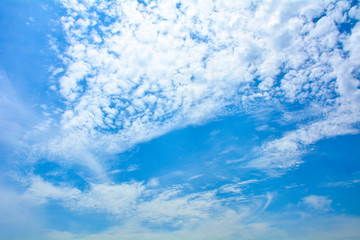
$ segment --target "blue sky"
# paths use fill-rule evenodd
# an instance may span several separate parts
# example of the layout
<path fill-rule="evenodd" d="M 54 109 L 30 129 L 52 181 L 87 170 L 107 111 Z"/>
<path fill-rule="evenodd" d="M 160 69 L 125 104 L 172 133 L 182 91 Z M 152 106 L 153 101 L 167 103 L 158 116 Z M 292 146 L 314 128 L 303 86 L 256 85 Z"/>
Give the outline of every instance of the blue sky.
<path fill-rule="evenodd" d="M 123 239 L 190 239 L 228 240 L 251 239 L 360 239 L 360 131 L 360 9 L 358 1 L 114 1 L 78 0 L 48 1 L 2 0 L 0 4 L 0 210 L 0 239 Z"/>

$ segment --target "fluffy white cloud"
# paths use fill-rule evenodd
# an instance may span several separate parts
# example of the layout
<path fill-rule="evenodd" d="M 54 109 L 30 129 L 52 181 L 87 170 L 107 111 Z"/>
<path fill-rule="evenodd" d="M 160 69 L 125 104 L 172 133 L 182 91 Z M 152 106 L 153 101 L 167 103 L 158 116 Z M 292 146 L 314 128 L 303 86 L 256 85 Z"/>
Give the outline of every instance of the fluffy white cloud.
<path fill-rule="evenodd" d="M 359 81 L 354 74 L 358 68 L 359 49 L 357 45 L 359 26 L 355 26 L 350 34 L 341 31 L 340 24 L 348 21 L 358 9 L 345 1 L 301 2 L 297 1 L 271 2 L 256 2 L 246 1 L 239 3 L 224 1 L 185 1 L 180 4 L 170 1 L 149 2 L 144 4 L 131 1 L 106 3 L 101 1 L 64 1 L 63 5 L 69 13 L 61 19 L 69 46 L 63 56 L 65 71 L 59 82 L 59 90 L 67 102 L 67 108 L 62 118 L 61 125 L 67 132 L 53 144 L 65 146 L 75 138 L 77 144 L 86 149 L 93 148 L 108 152 L 120 152 L 137 143 L 151 139 L 174 129 L 191 124 L 198 124 L 219 115 L 228 114 L 227 106 L 236 106 L 234 110 L 246 111 L 248 107 L 260 106 L 258 102 L 284 110 L 284 116 L 291 115 L 287 110 L 288 104 L 298 104 L 303 111 L 307 111 L 307 117 L 320 119 L 287 134 L 281 139 L 266 143 L 261 147 L 269 159 L 256 160 L 249 165 L 261 168 L 275 166 L 290 167 L 299 163 L 298 157 L 307 146 L 321 138 L 337 135 L 325 132 L 334 128 L 341 134 L 352 132 L 351 125 L 358 122 Z M 346 118 L 345 123 L 331 121 L 341 113 Z M 317 135 L 311 132 L 318 126 Z"/>
<path fill-rule="evenodd" d="M 30 186 L 25 193 L 24 192 L 23 198 L 28 199 L 32 202 L 40 204 L 44 204 L 45 203 L 49 200 L 54 200 L 69 201 L 79 196 L 80 192 L 79 190 L 68 187 L 57 187 L 50 183 L 45 181 L 42 178 L 35 176 L 30 179 L 30 182 L 31 180 Z"/>
<path fill-rule="evenodd" d="M 315 209 L 317 210 L 326 211 L 330 209 L 330 207 L 332 200 L 325 196 L 311 195 L 304 198 L 303 199 L 303 203 L 310 207 Z"/>
<path fill-rule="evenodd" d="M 358 24 L 349 32 L 341 30 L 341 24 L 350 20 L 358 9 L 345 1 L 325 1 L 311 2 L 290 1 L 278 2 L 185 1 L 180 4 L 170 1 L 151 2 L 144 4 L 133 1 L 114 2 L 69 0 L 61 2 L 68 12 L 61 19 L 68 47 L 60 56 L 64 63 L 62 75 L 58 74 L 58 88 L 66 103 L 59 126 L 62 134 L 33 148 L 36 153 L 47 154 L 49 160 L 80 164 L 93 171 L 97 178 L 107 182 L 108 178 L 101 155 L 124 151 L 135 144 L 145 141 L 190 124 L 200 124 L 216 116 L 235 113 L 239 111 L 255 113 L 267 108 L 280 112 L 281 121 L 298 124 L 296 129 L 286 132 L 280 138 L 267 141 L 255 149 L 247 161 L 247 167 L 269 170 L 292 168 L 301 162 L 301 157 L 310 145 L 323 138 L 358 132 L 355 125 L 360 121 L 358 65 L 359 49 L 357 45 L 360 29 Z M 126 209 L 131 209 L 137 198 L 146 192 L 143 183 L 129 183 L 120 186 L 97 183 L 91 186 L 91 190 L 76 197 L 80 209 L 97 209 L 122 213 Z M 220 201 L 211 192 L 184 196 L 173 199 L 165 193 L 177 193 L 172 189 L 138 206 L 144 216 L 152 217 L 154 213 L 145 209 L 154 209 L 161 205 L 168 206 L 169 212 L 190 219 L 195 219 L 207 214 Z M 57 196 L 57 190 L 48 185 L 48 196 L 37 193 L 34 183 L 27 191 L 45 199 Z M 241 193 L 241 186 L 236 184 L 223 186 L 222 191 L 228 193 Z M 106 201 L 101 196 L 109 193 L 114 205 L 100 205 Z M 173 219 L 160 209 L 157 213 L 157 219 Z M 204 205 L 203 196 L 212 198 Z M 128 192 L 126 196 L 118 195 L 118 191 Z M 296 110 L 290 110 L 293 105 L 298 106 Z M 78 193 L 68 190 L 69 195 Z M 182 216 L 177 209 L 182 209 Z M 156 182 L 149 185 L 158 186 Z"/>
<path fill-rule="evenodd" d="M 295 129 L 282 133 L 281 137 L 265 141 L 241 161 L 235 160 L 231 163 L 268 171 L 291 168 L 301 163 L 301 157 L 310 146 L 321 139 L 339 135 L 357 133 L 360 116 L 359 64 L 360 60 L 360 24 L 356 24 L 350 31 L 343 29 L 342 24 L 358 20 L 359 6 L 351 6 L 350 1 L 182 1 L 146 1 L 142 3 L 135 1 L 64 0 L 60 2 L 67 12 L 61 19 L 66 41 L 66 51 L 58 54 L 64 65 L 54 70 L 53 75 L 59 82 L 50 88 L 60 93 L 64 99 L 65 108 L 53 115 L 62 114 L 58 124 L 51 120 L 37 127 L 42 131 L 54 125 L 59 128 L 59 134 L 34 146 L 30 158 L 44 157 L 62 164 L 80 164 L 93 172 L 89 189 L 82 191 L 67 185 L 58 186 L 33 175 L 28 180 L 28 188 L 20 198 L 41 204 L 54 200 L 71 210 L 108 213 L 130 219 L 126 224 L 134 224 L 134 228 L 115 229 L 116 234 L 122 234 L 131 239 L 168 239 L 174 232 L 150 233 L 143 222 L 153 227 L 164 225 L 178 229 L 174 238 L 221 239 L 255 238 L 271 232 L 278 236 L 287 236 L 266 221 L 254 219 L 270 205 L 273 197 L 270 193 L 251 197 L 242 195 L 244 185 L 258 182 L 254 180 L 223 185 L 213 190 L 187 193 L 178 185 L 161 190 L 158 178 L 154 178 L 147 183 L 133 181 L 110 185 L 105 160 L 107 154 L 121 152 L 138 143 L 149 140 L 175 129 L 194 124 L 201 124 L 215 117 L 240 112 L 255 114 L 267 108 L 277 112 L 282 123 L 296 125 Z M 324 196 L 311 195 L 302 199 L 302 203 L 317 210 L 329 210 L 332 201 Z M 115 238 L 110 230 L 102 235 L 95 235 L 88 238 Z M 3 102 L 11 102 L 4 93 L 0 107 L 3 113 Z M 26 113 L 14 96 L 13 105 Z M 60 238 L 75 238 L 70 234 L 58 233 Z M 125 171 L 135 171 L 138 165 L 132 165 Z M 259 131 L 271 128 L 265 124 Z M 124 170 L 114 170 L 111 175 Z"/>

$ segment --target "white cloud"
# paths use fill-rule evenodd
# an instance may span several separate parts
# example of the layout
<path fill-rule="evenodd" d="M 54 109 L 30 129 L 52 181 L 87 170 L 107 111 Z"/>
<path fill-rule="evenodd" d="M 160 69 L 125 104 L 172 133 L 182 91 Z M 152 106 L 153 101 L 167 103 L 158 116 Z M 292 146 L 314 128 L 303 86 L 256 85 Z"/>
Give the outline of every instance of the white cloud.
<path fill-rule="evenodd" d="M 151 9 L 135 2 L 116 2 L 109 6 L 105 3 L 66 1 L 64 5 L 70 14 L 61 19 L 69 46 L 61 57 L 64 62 L 64 72 L 59 78 L 58 89 L 66 100 L 59 126 L 61 133 L 47 141 L 34 146 L 30 157 L 43 157 L 64 164 L 80 164 L 93 174 L 90 179 L 99 181 L 91 184 L 90 189 L 84 192 L 69 186 L 56 186 L 37 177 L 30 179 L 30 186 L 22 197 L 44 203 L 54 199 L 73 210 L 106 212 L 117 215 L 130 216 L 138 215 L 141 221 L 159 225 L 170 222 L 174 227 L 185 226 L 187 222 L 198 224 L 208 218 L 215 217 L 213 224 L 223 226 L 222 217 L 227 215 L 237 223 L 243 211 L 252 212 L 247 205 L 235 212 L 226 206 L 228 202 L 218 194 L 231 194 L 229 201 L 241 202 L 247 198 L 242 195 L 244 185 L 252 182 L 226 184 L 213 191 L 185 194 L 178 188 L 162 189 L 158 179 L 154 178 L 147 183 L 133 182 L 118 184 L 108 184 L 110 175 L 124 170 L 106 171 L 106 154 L 121 152 L 140 142 L 149 140 L 175 129 L 192 124 L 200 124 L 216 116 L 227 114 L 226 106 L 235 106 L 234 112 L 257 108 L 255 114 L 269 107 L 283 112 L 282 121 L 298 124 L 296 128 L 282 134 L 280 138 L 269 140 L 253 150 L 249 157 L 227 162 L 267 171 L 287 170 L 301 163 L 301 158 L 310 146 L 321 139 L 358 132 L 356 125 L 360 120 L 359 80 L 353 74 L 359 67 L 359 49 L 357 45 L 360 29 L 358 23 L 352 30 L 351 34 L 340 33 L 335 22 L 342 22 L 348 8 L 341 2 L 286 2 L 282 3 L 218 2 L 184 2 L 178 10 L 175 3 L 161 1 Z M 328 209 L 332 201 L 325 197 L 312 195 L 303 199 L 303 203 L 316 209 Z M 255 209 L 264 211 L 272 200 L 273 195 L 269 194 L 263 198 L 262 206 Z M 290 112 L 287 107 L 294 103 L 300 105 L 300 111 Z M 113 20 L 101 22 L 99 18 L 100 11 Z M 42 132 L 50 128 L 53 122 L 37 126 Z M 311 19 L 327 12 L 315 24 Z M 132 165 L 124 171 L 135 171 L 138 166 Z M 335 46 L 339 42 L 343 43 L 343 48 L 348 54 Z M 93 5 L 98 12 L 86 10 Z M 58 74 L 62 70 L 54 70 L 54 75 Z M 259 131 L 266 129 L 266 124 Z M 211 136 L 219 133 L 214 131 Z"/>
<path fill-rule="evenodd" d="M 212 217 L 221 219 L 226 213 L 236 214 L 227 205 L 237 203 L 247 202 L 240 205 L 236 211 L 239 217 L 243 218 L 242 214 L 250 214 L 242 211 L 251 211 L 248 205 L 252 205 L 252 211 L 262 211 L 269 205 L 271 198 L 269 194 L 265 196 L 256 196 L 249 199 L 238 191 L 232 191 L 233 196 L 230 198 L 220 196 L 231 188 L 235 188 L 257 182 L 257 180 L 249 180 L 233 184 L 225 185 L 215 190 L 189 193 L 185 186 L 177 185 L 164 189 L 160 188 L 159 183 L 157 179 L 152 179 L 149 183 L 145 185 L 141 182 L 126 182 L 118 184 L 98 183 L 91 183 L 89 188 L 81 191 L 68 185 L 56 185 L 43 179 L 38 176 L 32 176 L 29 181 L 27 190 L 18 198 L 20 198 L 38 205 L 46 204 L 50 201 L 54 201 L 75 212 L 100 213 L 105 213 L 128 222 L 137 221 L 146 225 L 159 226 L 167 225 L 178 228 L 183 228 L 192 225 L 197 225 L 206 220 Z"/>
<path fill-rule="evenodd" d="M 274 193 L 268 192 L 262 195 L 245 195 L 233 190 L 231 197 L 221 195 L 231 184 L 213 190 L 193 193 L 186 193 L 187 189 L 183 186 L 173 186 L 166 189 L 157 188 L 156 184 L 151 186 L 138 182 L 127 182 L 119 184 L 91 184 L 90 189 L 81 191 L 67 186 L 56 186 L 38 177 L 34 176 L 29 189 L 23 194 L 16 197 L 22 201 L 32 202 L 33 206 L 45 203 L 49 200 L 57 200 L 57 203 L 75 212 L 98 213 L 106 213 L 116 218 L 120 222 L 106 230 L 95 233 L 87 233 L 77 234 L 69 232 L 53 231 L 48 231 L 43 239 L 58 239 L 62 237 L 66 239 L 118 239 L 120 235 L 122 239 L 235 239 L 243 238 L 250 239 L 260 239 L 264 238 L 279 239 L 308 239 L 310 235 L 318 238 L 335 239 L 335 237 L 357 237 L 359 233 L 356 227 L 360 219 L 349 216 L 334 216 L 328 213 L 331 208 L 332 200 L 325 196 L 311 195 L 303 198 L 295 209 L 287 208 L 280 213 L 276 212 L 276 216 L 266 210 L 274 200 Z M 299 212 L 298 206 L 304 205 L 318 211 L 320 215 L 310 216 L 304 212 Z M 255 178 L 245 181 L 234 183 L 232 187 L 240 187 L 259 182 Z M 333 226 L 334 235 L 329 234 L 329 225 Z M 39 233 L 37 239 L 42 239 Z M 304 229 L 308 231 L 304 236 Z"/>
<path fill-rule="evenodd" d="M 359 115 L 355 112 L 351 112 L 351 110 L 346 113 L 347 109 L 342 110 L 341 107 L 338 112 L 329 113 L 326 119 L 317 121 L 301 127 L 292 131 L 286 132 L 282 138 L 277 139 L 266 142 L 259 148 L 253 150 L 254 154 L 252 155 L 253 159 L 248 164 L 249 167 L 272 170 L 275 169 L 285 169 L 293 167 L 301 163 L 302 162 L 301 158 L 307 151 L 308 146 L 324 138 L 328 138 L 340 135 L 359 133 L 354 124 L 360 120 Z M 355 106 L 347 106 L 351 108 Z"/>
<path fill-rule="evenodd" d="M 331 209 L 331 206 L 332 200 L 325 196 L 311 195 L 308 196 L 303 198 L 302 202 L 306 205 L 316 210 L 327 211 Z"/>
<path fill-rule="evenodd" d="M 139 142 L 146 141 L 174 129 L 191 124 L 197 124 L 223 114 L 225 106 L 233 104 L 246 111 L 246 106 L 257 104 L 257 100 L 286 109 L 282 104 L 298 102 L 306 106 L 326 106 L 321 113 L 314 111 L 309 114 L 325 118 L 328 111 L 339 112 L 337 108 L 349 107 L 342 100 L 358 94 L 358 80 L 347 77 L 356 66 L 357 47 L 356 42 L 358 27 L 354 28 L 351 35 L 340 34 L 335 22 L 343 22 L 350 5 L 343 1 L 336 2 L 324 1 L 314 3 L 308 2 L 226 2 L 183 2 L 178 10 L 174 2 L 151 2 L 149 6 L 128 1 L 108 4 L 93 2 L 66 1 L 62 4 L 69 10 L 69 16 L 62 17 L 62 21 L 69 46 L 63 56 L 66 69 L 64 76 L 59 79 L 60 92 L 68 101 L 68 107 L 62 119 L 62 127 L 69 130 L 69 139 L 75 134 L 82 137 L 79 142 L 85 148 L 95 147 L 108 152 L 120 152 Z M 298 155 L 296 141 L 277 140 L 286 144 L 281 144 L 288 154 Z M 350 51 L 350 58 L 342 57 L 336 43 L 342 41 L 345 50 Z M 99 13 L 103 13 L 114 20 L 99 21 Z M 284 76 L 280 83 L 276 76 L 282 72 Z M 316 17 L 322 17 L 315 23 L 311 20 Z M 254 82 L 256 78 L 260 80 L 257 88 Z M 58 143 L 70 141 L 66 137 Z M 351 109 L 349 115 L 354 114 L 356 109 Z M 267 149 L 274 148 L 267 142 Z M 88 10 L 91 5 L 97 10 Z M 296 161 L 287 165 L 292 167 Z M 72 16 L 77 16 L 76 22 Z"/>
<path fill-rule="evenodd" d="M 261 181 L 256 179 L 252 179 L 250 180 L 242 181 L 235 183 L 228 184 L 224 185 L 219 188 L 220 192 L 231 193 L 241 193 L 242 191 L 242 187 L 244 187 L 246 185 L 254 183 Z"/>
<path fill-rule="evenodd" d="M 30 182 L 31 180 L 30 186 L 27 190 L 22 197 L 26 199 L 28 199 L 32 202 L 39 204 L 43 204 L 50 200 L 70 201 L 80 195 L 80 191 L 76 189 L 73 189 L 69 187 L 57 187 L 50 183 L 45 181 L 39 177 L 35 176 L 30 179 Z"/>
<path fill-rule="evenodd" d="M 63 184 L 58 186 L 53 183 L 46 181 L 37 175 L 30 178 L 29 186 L 21 197 L 21 198 L 37 204 L 44 204 L 51 200 L 55 201 L 74 211 L 105 212 L 117 216 L 125 216 L 125 214 L 131 213 L 136 205 L 145 188 L 141 182 L 133 182 L 118 184 L 104 184 L 94 183 L 90 184 L 89 190 L 80 191 L 79 189 L 69 186 Z"/>
<path fill-rule="evenodd" d="M 152 178 L 152 180 L 151 178 L 147 184 L 147 186 L 151 187 L 155 187 L 159 186 L 160 182 L 159 184 L 159 179 L 157 178 Z"/>
<path fill-rule="evenodd" d="M 100 212 L 104 212 L 112 214 L 120 217 L 124 217 L 128 214 L 133 212 L 136 206 L 137 201 L 144 189 L 143 183 L 134 182 L 132 183 L 125 183 L 116 185 L 100 184 L 91 184 L 91 191 L 83 193 L 79 198 L 73 199 L 73 202 L 69 204 L 69 207 L 76 211 L 80 210 Z"/>
<path fill-rule="evenodd" d="M 255 1 L 184 1 L 178 10 L 174 1 L 152 1 L 146 6 L 135 1 L 105 2 L 67 0 L 60 2 L 67 10 L 61 21 L 68 46 L 59 56 L 65 66 L 52 72 L 59 79 L 56 87 L 65 100 L 59 127 L 59 134 L 34 146 L 29 157 L 43 157 L 64 164 L 80 164 L 93 173 L 89 189 L 83 191 L 67 185 L 56 185 L 36 176 L 30 176 L 28 190 L 19 198 L 42 204 L 54 200 L 73 211 L 98 212 L 110 214 L 127 220 L 124 227 L 115 227 L 106 232 L 85 237 L 85 239 L 118 238 L 119 234 L 128 239 L 209 239 L 248 239 L 273 236 L 286 238 L 286 234 L 266 219 L 264 213 L 273 200 L 272 192 L 256 196 L 244 196 L 243 191 L 247 184 L 255 183 L 260 180 L 251 180 L 224 185 L 214 190 L 187 193 L 182 185 L 163 189 L 157 177 L 145 183 L 136 181 L 110 185 L 105 163 L 107 154 L 122 152 L 139 143 L 155 138 L 172 130 L 194 124 L 201 124 L 215 117 L 240 112 L 256 114 L 268 108 L 281 113 L 280 121 L 296 125 L 295 129 L 286 132 L 276 139 L 271 138 L 252 150 L 251 156 L 227 162 L 244 164 L 248 167 L 265 170 L 289 169 L 301 163 L 301 158 L 312 144 L 322 139 L 340 135 L 357 133 L 360 119 L 359 64 L 360 53 L 359 42 L 360 26 L 358 22 L 349 35 L 340 31 L 339 24 L 348 21 L 347 16 L 357 19 L 358 6 L 351 8 L 347 1 Z M 311 195 L 302 199 L 301 204 L 323 211 L 330 210 L 331 200 L 324 196 Z M 26 111 L 15 96 L 2 95 L 1 109 L 3 113 L 3 102 L 9 103 L 25 115 Z M 37 126 L 39 131 L 45 132 L 54 122 L 49 120 Z M 177 230 L 155 232 L 148 229 L 165 225 Z M 56 232 L 57 238 L 75 238 L 74 234 Z M 138 165 L 131 165 L 125 170 L 114 170 L 110 174 L 138 169 Z M 299 106 L 298 112 L 288 109 L 295 104 Z M 263 125 L 256 130 L 263 131 L 271 126 Z M 203 175 L 196 175 L 188 180 L 193 180 Z M 210 134 L 213 138 L 219 131 Z"/>
<path fill-rule="evenodd" d="M 213 195 L 207 193 L 203 195 L 196 194 L 185 197 L 177 197 L 178 192 L 170 191 L 158 196 L 157 205 L 145 204 L 146 210 L 155 215 L 149 215 L 150 221 L 141 222 L 143 215 L 139 215 L 140 219 L 136 218 L 126 221 L 123 224 L 115 226 L 101 232 L 85 234 L 76 234 L 68 232 L 51 231 L 47 233 L 45 239 L 90 239 L 138 239 L 210 239 L 214 240 L 221 239 L 237 239 L 241 238 L 248 239 L 325 239 L 353 238 L 355 239 L 359 236 L 358 225 L 360 221 L 359 218 L 345 215 L 337 216 L 332 215 L 325 211 L 321 211 L 318 215 L 310 216 L 297 210 L 285 209 L 281 212 L 272 213 L 264 211 L 271 202 L 273 198 L 272 194 L 268 194 L 258 201 L 244 202 L 231 206 L 220 206 L 218 202 L 211 201 Z M 303 199 L 303 203 L 318 210 L 322 210 L 330 204 L 326 197 L 312 195 Z M 171 216 L 179 216 L 176 222 L 180 225 L 173 225 L 169 227 L 156 228 L 155 222 L 151 221 L 151 219 L 158 220 L 164 220 L 163 224 L 167 226 L 171 225 L 172 220 Z M 210 216 L 204 217 L 198 214 L 204 209 L 207 209 L 207 214 L 209 208 L 216 211 L 210 212 Z M 169 202 L 180 209 L 175 208 L 171 205 L 168 213 L 166 210 Z M 201 201 L 206 200 L 206 205 Z M 186 208 L 184 208 L 186 202 L 188 202 Z"/>
<path fill-rule="evenodd" d="M 248 167 L 267 170 L 291 168 L 301 163 L 301 157 L 313 143 L 321 139 L 346 134 L 357 133 L 356 123 L 360 120 L 359 80 L 354 75 L 358 68 L 359 48 L 357 44 L 360 30 L 358 23 L 352 30 L 351 34 L 341 33 L 337 24 L 346 21 L 346 15 L 353 16 L 358 8 L 352 8 L 344 1 L 327 1 L 311 2 L 290 1 L 278 2 L 184 1 L 178 10 L 175 2 L 167 1 L 152 2 L 146 6 L 135 1 L 105 2 L 68 0 L 61 3 L 69 11 L 61 19 L 68 46 L 60 56 L 64 64 L 63 69 L 54 71 L 54 75 L 63 70 L 57 86 L 65 101 L 65 105 L 59 126 L 61 133 L 49 140 L 33 147 L 32 156 L 45 155 L 51 161 L 86 166 L 101 183 L 93 184 L 88 193 L 78 193 L 75 188 L 65 190 L 69 195 L 65 196 L 53 185 L 34 179 L 27 193 L 42 199 L 77 199 L 79 209 L 96 209 L 121 213 L 127 208 L 132 209 L 147 187 L 157 188 L 159 184 L 155 178 L 146 185 L 136 182 L 119 185 L 109 185 L 104 161 L 106 154 L 122 152 L 137 143 L 149 140 L 175 129 L 192 124 L 200 124 L 217 116 L 239 112 L 261 112 L 265 107 L 282 112 L 281 120 L 285 123 L 297 123 L 296 128 L 282 134 L 280 138 L 265 141 L 240 163 Z M 163 194 L 178 193 L 173 188 L 159 196 L 138 206 L 144 216 L 156 216 L 149 209 L 160 207 L 157 213 L 159 219 L 172 219 L 176 214 L 192 220 L 209 214 L 209 209 L 218 206 L 220 200 L 211 192 L 173 198 Z M 241 194 L 241 185 L 224 185 L 221 191 L 234 194 Z M 287 110 L 293 104 L 299 105 L 299 112 Z M 168 213 L 159 211 L 161 204 L 169 207 Z M 127 192 L 130 198 L 117 194 L 122 191 Z M 108 202 L 102 195 L 108 195 L 113 202 Z M 225 110 L 227 106 L 232 106 L 233 111 Z M 126 171 L 137 170 L 135 165 Z"/>
<path fill-rule="evenodd" d="M 350 187 L 356 184 L 359 184 L 360 183 L 360 179 L 355 179 L 353 180 L 345 181 L 331 182 L 327 183 L 326 186 L 331 187 Z"/>

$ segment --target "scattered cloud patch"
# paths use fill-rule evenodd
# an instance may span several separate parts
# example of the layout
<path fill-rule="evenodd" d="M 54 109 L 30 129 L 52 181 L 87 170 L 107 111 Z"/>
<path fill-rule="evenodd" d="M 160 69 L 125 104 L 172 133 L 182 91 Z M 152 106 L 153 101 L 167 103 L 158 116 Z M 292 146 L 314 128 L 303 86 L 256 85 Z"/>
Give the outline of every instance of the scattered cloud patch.
<path fill-rule="evenodd" d="M 307 206 L 316 210 L 323 211 L 327 211 L 331 209 L 331 206 L 332 200 L 325 196 L 314 195 L 310 195 L 308 196 L 303 198 L 302 202 Z"/>
<path fill-rule="evenodd" d="M 352 186 L 360 183 L 360 179 L 353 179 L 355 180 L 345 181 L 331 182 L 326 184 L 326 186 L 331 187 L 350 187 Z"/>

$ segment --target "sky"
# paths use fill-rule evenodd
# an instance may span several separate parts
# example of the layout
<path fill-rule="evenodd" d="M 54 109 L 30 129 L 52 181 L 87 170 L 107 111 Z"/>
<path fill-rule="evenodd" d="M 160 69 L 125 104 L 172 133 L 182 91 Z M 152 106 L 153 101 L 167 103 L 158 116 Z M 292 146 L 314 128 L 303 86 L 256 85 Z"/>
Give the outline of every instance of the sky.
<path fill-rule="evenodd" d="M 253 1 L 207 0 L 185 1 L 140 0 L 136 1 L 74 0 L 1 0 L 0 8 L 0 239 L 13 240 L 162 240 L 323 239 L 360 240 L 360 5 L 357 0 L 321 1 L 279 0 Z"/>

